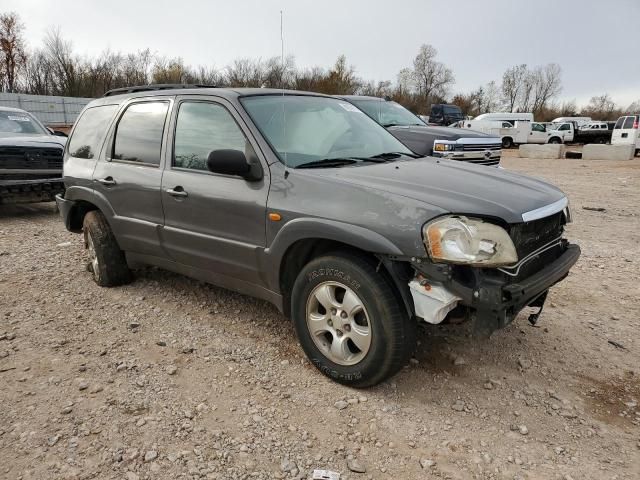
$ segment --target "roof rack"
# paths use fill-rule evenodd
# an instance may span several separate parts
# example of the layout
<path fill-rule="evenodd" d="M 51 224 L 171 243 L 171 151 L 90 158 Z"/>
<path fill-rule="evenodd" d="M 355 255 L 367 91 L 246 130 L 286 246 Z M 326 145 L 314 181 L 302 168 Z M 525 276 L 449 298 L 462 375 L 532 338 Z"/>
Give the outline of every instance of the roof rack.
<path fill-rule="evenodd" d="M 111 96 L 129 93 L 134 93 L 148 91 L 166 90 L 175 89 L 202 88 L 215 88 L 217 85 L 195 84 L 151 84 L 149 85 L 143 85 L 111 89 L 104 93 L 103 97 Z"/>

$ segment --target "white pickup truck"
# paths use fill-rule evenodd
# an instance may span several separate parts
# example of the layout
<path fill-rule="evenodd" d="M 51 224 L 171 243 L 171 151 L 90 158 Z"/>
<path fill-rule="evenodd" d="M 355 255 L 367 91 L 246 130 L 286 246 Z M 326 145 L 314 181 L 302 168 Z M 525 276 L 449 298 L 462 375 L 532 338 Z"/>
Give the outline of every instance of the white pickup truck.
<path fill-rule="evenodd" d="M 459 123 L 462 128 L 466 128 L 501 137 L 503 148 L 509 148 L 513 146 L 527 143 L 544 144 L 548 143 L 557 144 L 564 143 L 563 134 L 555 130 L 550 130 L 544 125 L 539 123 L 526 121 L 490 120 L 467 120 Z"/>

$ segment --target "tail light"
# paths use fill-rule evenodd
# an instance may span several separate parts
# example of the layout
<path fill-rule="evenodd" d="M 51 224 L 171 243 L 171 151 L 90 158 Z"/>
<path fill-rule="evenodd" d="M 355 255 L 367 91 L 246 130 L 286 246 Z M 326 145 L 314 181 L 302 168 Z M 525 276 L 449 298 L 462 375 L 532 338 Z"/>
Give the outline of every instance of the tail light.
<path fill-rule="evenodd" d="M 635 117 L 635 122 L 634 120 L 633 127 L 631 128 L 635 129 L 638 129 L 639 127 L 638 117 Z"/>

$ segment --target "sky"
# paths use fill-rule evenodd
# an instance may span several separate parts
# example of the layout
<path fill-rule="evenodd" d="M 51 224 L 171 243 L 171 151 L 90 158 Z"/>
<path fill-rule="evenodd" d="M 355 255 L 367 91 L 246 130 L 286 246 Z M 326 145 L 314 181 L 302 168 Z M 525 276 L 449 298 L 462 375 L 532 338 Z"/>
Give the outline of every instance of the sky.
<path fill-rule="evenodd" d="M 20 15 L 26 27 L 25 34 L 29 48 L 38 48 L 48 28 L 59 26 L 64 38 L 71 41 L 77 54 L 94 56 L 105 50 L 128 52 L 149 48 L 153 52 L 170 57 L 181 57 L 190 65 L 213 65 L 221 68 L 240 57 L 265 58 L 281 55 L 280 14 L 283 10 L 285 55 L 293 55 L 299 67 L 331 65 L 343 53 L 364 80 L 395 80 L 399 69 L 410 66 L 421 44 L 428 43 L 438 49 L 438 58 L 453 70 L 456 80 L 453 92 L 468 92 L 492 80 L 499 82 L 505 69 L 516 64 L 541 65 L 554 62 L 562 67 L 563 90 L 560 99 L 586 104 L 591 96 L 607 93 L 623 107 L 640 98 L 640 0 L 439 0 L 339 0 L 183 0 L 179 2 L 159 0 L 1 0 L 0 12 L 14 11 Z"/>

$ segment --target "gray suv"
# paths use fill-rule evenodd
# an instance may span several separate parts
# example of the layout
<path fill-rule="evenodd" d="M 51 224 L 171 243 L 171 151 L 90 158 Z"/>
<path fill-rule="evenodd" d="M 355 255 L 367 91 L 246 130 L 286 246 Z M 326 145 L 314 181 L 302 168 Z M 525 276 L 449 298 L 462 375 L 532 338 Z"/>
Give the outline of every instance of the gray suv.
<path fill-rule="evenodd" d="M 413 353 L 417 322 L 438 323 L 471 319 L 477 331 L 486 333 L 508 325 L 525 305 L 542 308 L 549 288 L 566 276 L 581 252 L 563 238 L 563 227 L 570 219 L 567 198 L 560 190 L 544 182 L 505 171 L 444 159 L 418 157 L 376 122 L 349 103 L 339 99 L 311 93 L 263 89 L 172 88 L 156 90 L 148 86 L 109 93 L 88 105 L 77 121 L 64 153 L 65 194 L 56 198 L 67 230 L 83 234 L 93 278 L 99 285 L 109 287 L 127 283 L 135 266 L 153 265 L 266 300 L 292 318 L 300 343 L 311 361 L 325 376 L 354 387 L 372 386 L 397 372 Z"/>

